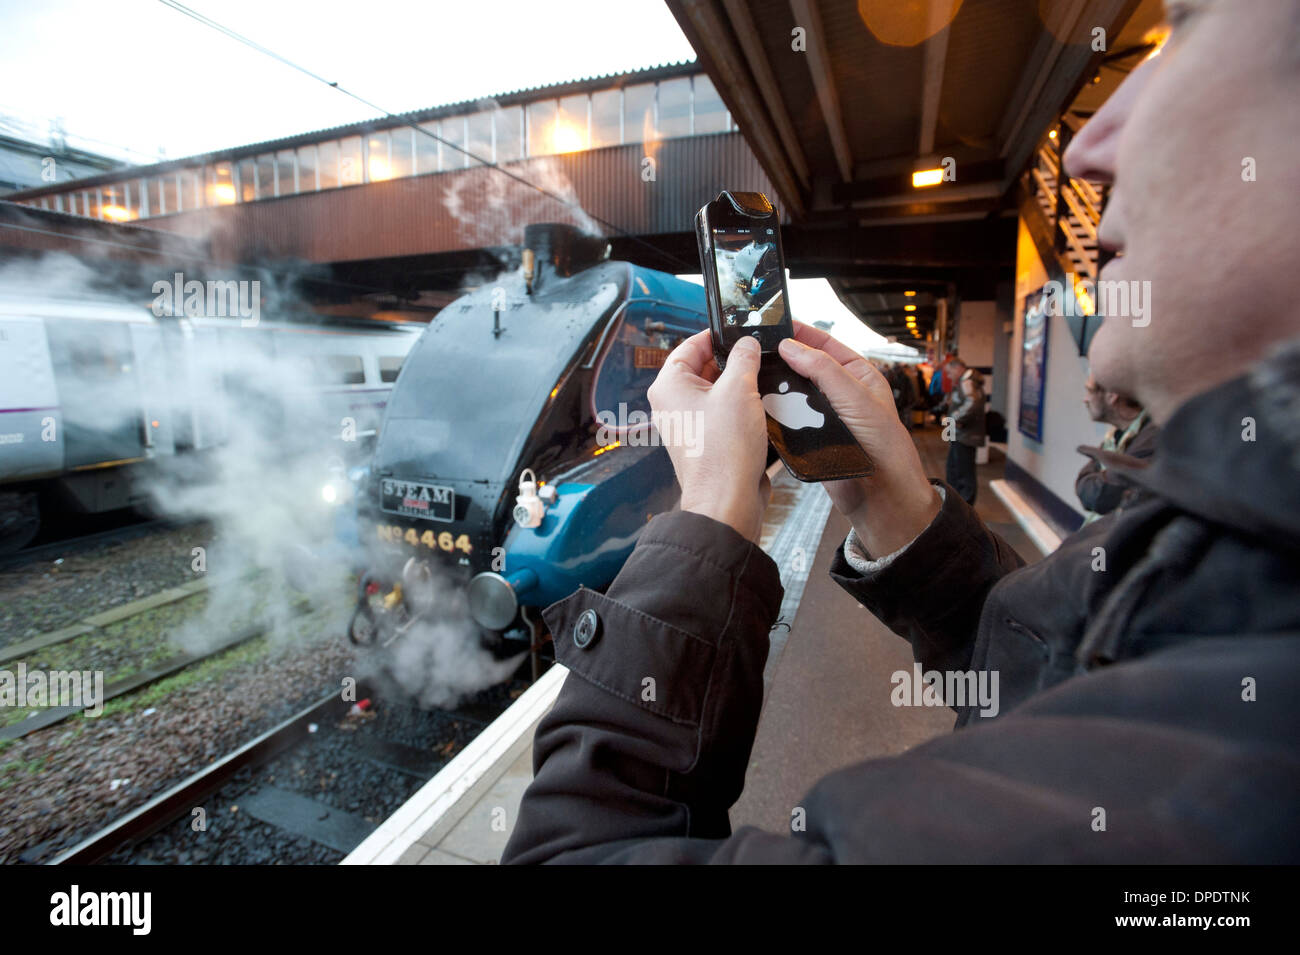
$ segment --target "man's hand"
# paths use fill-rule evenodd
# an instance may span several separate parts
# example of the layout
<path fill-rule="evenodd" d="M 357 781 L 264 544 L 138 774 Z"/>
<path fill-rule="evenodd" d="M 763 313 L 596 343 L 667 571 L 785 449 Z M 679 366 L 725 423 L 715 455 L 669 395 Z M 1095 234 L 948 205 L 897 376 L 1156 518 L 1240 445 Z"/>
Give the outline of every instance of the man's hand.
<path fill-rule="evenodd" d="M 671 423 L 671 428 L 660 426 L 661 439 L 665 442 L 682 490 L 681 508 L 708 516 L 729 525 L 746 538 L 757 543 L 771 486 L 765 472 L 768 439 L 765 415 L 757 389 L 760 348 L 756 341 L 746 336 L 735 345 L 728 358 L 725 371 L 720 373 L 713 357 L 709 331 L 702 331 L 675 347 L 648 391 L 650 405 L 657 418 Z"/>
<path fill-rule="evenodd" d="M 878 559 L 907 545 L 926 528 L 940 509 L 940 500 L 925 476 L 916 448 L 897 413 L 890 384 L 867 360 L 823 331 L 795 321 L 795 338 L 780 342 L 779 352 L 793 370 L 810 379 L 829 401 L 838 416 L 876 464 L 876 473 L 866 478 L 823 483 L 837 509 L 849 519 L 868 554 Z"/>

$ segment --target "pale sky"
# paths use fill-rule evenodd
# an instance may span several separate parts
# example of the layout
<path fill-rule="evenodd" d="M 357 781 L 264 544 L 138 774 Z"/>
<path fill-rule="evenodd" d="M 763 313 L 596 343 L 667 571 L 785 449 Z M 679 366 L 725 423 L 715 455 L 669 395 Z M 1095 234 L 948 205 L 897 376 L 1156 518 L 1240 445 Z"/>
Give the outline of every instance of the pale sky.
<path fill-rule="evenodd" d="M 344 95 L 153 0 L 0 0 L 0 113 L 45 134 L 50 121 L 61 117 L 71 143 L 142 163 L 156 160 L 161 147 L 173 158 L 354 122 L 377 115 Z M 696 58 L 663 0 L 363 0 L 186 0 L 185 5 L 313 72 L 395 113 L 591 76 Z"/>

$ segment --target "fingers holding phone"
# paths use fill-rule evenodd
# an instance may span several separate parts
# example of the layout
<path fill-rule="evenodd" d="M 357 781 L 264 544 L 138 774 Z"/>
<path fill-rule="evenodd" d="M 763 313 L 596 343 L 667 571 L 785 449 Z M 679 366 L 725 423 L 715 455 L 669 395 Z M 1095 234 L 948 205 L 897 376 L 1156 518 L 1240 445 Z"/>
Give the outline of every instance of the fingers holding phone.
<path fill-rule="evenodd" d="M 924 530 L 938 510 L 939 500 L 927 479 L 917 451 L 896 410 L 890 386 L 867 360 L 823 331 L 796 322 L 795 336 L 780 343 L 779 353 L 794 371 L 808 378 L 823 393 L 844 425 L 876 464 L 875 474 L 851 480 L 823 482 L 833 503 L 851 521 L 868 552 L 880 557 L 904 546 Z"/>
<path fill-rule="evenodd" d="M 670 455 L 682 491 L 681 508 L 724 522 L 752 541 L 758 541 L 770 486 L 765 473 L 767 440 L 766 418 L 756 384 L 760 349 L 755 341 L 744 339 L 733 348 L 724 371 L 718 373 L 709 332 L 702 332 L 682 342 L 670 355 L 647 394 L 661 438 Z"/>

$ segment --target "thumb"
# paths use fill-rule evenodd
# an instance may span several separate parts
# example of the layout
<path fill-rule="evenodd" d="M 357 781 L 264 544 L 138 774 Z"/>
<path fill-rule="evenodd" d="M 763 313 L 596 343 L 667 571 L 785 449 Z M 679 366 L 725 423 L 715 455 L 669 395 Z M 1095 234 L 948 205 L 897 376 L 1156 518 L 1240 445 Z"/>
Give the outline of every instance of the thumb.
<path fill-rule="evenodd" d="M 713 387 L 729 392 L 757 393 L 757 378 L 761 357 L 761 348 L 758 342 L 751 337 L 746 336 L 735 343 L 726 359 L 726 366 Z"/>

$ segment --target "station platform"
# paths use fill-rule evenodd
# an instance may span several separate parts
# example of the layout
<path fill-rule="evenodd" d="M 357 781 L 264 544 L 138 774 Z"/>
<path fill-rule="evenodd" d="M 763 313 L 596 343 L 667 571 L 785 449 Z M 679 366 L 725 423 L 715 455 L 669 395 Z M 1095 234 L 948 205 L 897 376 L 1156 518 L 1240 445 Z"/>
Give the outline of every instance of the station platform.
<path fill-rule="evenodd" d="M 775 627 L 765 675 L 765 697 L 744 790 L 730 814 L 733 828 L 749 824 L 777 832 L 788 831 L 792 812 L 806 792 L 826 773 L 864 759 L 896 754 L 953 728 L 951 710 L 892 706 L 890 674 L 912 666 L 911 649 L 830 579 L 827 568 L 850 528 L 818 485 L 800 485 L 777 463 L 772 472 L 774 489 L 760 544 L 777 562 L 786 591 L 779 618 L 789 625 Z M 553 702 L 568 671 L 557 665 L 344 860 L 343 864 L 495 864 L 501 857 L 523 793 L 532 778 L 532 739 L 537 724 Z M 1044 548 L 1023 530 L 1025 515 L 1015 515 L 991 484 L 1001 479 L 1005 460 L 995 448 L 988 464 L 978 467 L 977 513 L 1029 562 L 1040 558 Z M 942 476 L 947 448 L 936 428 L 913 433 L 928 474 Z"/>

